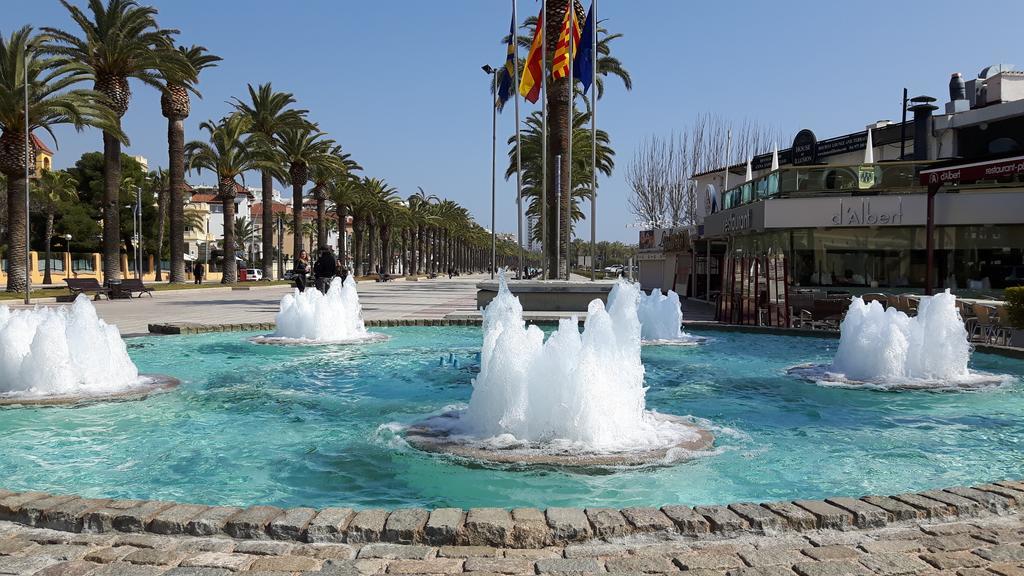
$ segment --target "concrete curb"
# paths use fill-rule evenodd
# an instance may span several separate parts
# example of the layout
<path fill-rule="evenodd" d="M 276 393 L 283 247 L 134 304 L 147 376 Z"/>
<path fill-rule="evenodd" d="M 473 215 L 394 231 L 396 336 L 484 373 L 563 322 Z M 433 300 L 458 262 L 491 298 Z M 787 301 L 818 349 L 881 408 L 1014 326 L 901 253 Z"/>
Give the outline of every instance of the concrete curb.
<path fill-rule="evenodd" d="M 236 539 L 271 540 L 317 543 L 381 543 L 535 548 L 631 535 L 658 535 L 702 539 L 804 532 L 822 529 L 847 530 L 874 528 L 924 521 L 945 522 L 959 519 L 1018 514 L 1024 506 L 1024 482 L 1010 480 L 971 487 L 958 487 L 889 496 L 839 497 L 817 500 L 701 506 L 668 505 L 663 507 L 531 509 L 474 508 L 466 511 L 455 508 L 424 509 L 418 508 L 353 510 L 349 508 L 301 508 L 283 509 L 271 506 L 225 507 L 184 504 L 162 501 L 90 499 L 39 492 L 14 492 L 0 489 L 0 519 L 33 527 L 78 533 L 148 533 L 164 535 L 228 536 Z"/>

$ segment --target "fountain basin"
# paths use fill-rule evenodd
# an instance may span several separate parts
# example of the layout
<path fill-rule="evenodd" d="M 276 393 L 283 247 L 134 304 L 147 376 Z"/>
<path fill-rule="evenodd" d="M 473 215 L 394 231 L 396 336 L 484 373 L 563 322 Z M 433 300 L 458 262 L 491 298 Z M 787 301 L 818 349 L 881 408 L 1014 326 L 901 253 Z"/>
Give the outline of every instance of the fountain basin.
<path fill-rule="evenodd" d="M 787 369 L 787 374 L 818 385 L 881 391 L 920 391 L 943 392 L 978 391 L 1009 385 L 1017 381 L 1013 376 L 976 371 L 970 371 L 966 374 L 955 378 L 942 380 L 921 378 L 894 378 L 883 380 L 860 380 L 848 377 L 844 374 L 836 371 L 832 364 L 801 364 Z"/>
<path fill-rule="evenodd" d="M 415 424 L 406 430 L 405 439 L 412 447 L 427 452 L 443 454 L 474 461 L 501 464 L 579 468 L 592 467 L 630 467 L 657 464 L 669 464 L 695 457 L 713 448 L 715 438 L 711 432 L 695 425 L 688 419 L 678 416 L 648 412 L 648 416 L 663 424 L 673 424 L 680 433 L 677 440 L 666 446 L 630 451 L 600 452 L 574 449 L 570 446 L 536 442 L 511 442 L 505 443 L 471 438 L 451 433 L 457 427 L 462 411 L 450 411 Z"/>
<path fill-rule="evenodd" d="M 31 406 L 61 406 L 103 402 L 142 400 L 154 394 L 167 391 L 178 387 L 181 382 L 176 378 L 164 375 L 152 375 L 140 374 L 138 382 L 128 388 L 113 392 L 81 395 L 36 395 L 0 394 L 0 407 Z"/>
<path fill-rule="evenodd" d="M 285 337 L 275 336 L 272 334 L 250 337 L 248 341 L 258 344 L 265 345 L 288 346 L 311 346 L 344 345 L 370 343 L 379 342 L 387 340 L 389 336 L 379 333 L 367 333 L 367 334 L 350 338 L 321 340 L 315 339 Z"/>

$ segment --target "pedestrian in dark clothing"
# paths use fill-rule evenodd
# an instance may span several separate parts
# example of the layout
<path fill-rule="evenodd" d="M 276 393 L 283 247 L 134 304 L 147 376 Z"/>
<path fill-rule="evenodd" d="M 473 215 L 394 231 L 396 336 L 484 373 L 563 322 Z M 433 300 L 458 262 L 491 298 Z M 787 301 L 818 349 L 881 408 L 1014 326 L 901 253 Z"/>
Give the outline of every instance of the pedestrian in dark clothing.
<path fill-rule="evenodd" d="M 304 292 L 306 285 L 306 277 L 309 271 L 309 259 L 306 250 L 301 250 L 298 257 L 296 259 L 293 270 L 295 282 L 295 286 L 300 292 Z"/>
<path fill-rule="evenodd" d="M 343 284 L 347 279 L 349 275 L 349 271 L 348 271 L 347 267 L 341 266 L 339 275 Z"/>
<path fill-rule="evenodd" d="M 193 267 L 194 283 L 198 285 L 203 283 L 203 278 L 205 274 L 205 267 L 203 263 L 197 261 Z"/>
<path fill-rule="evenodd" d="M 313 267 L 313 271 L 316 288 L 322 292 L 326 293 L 333 278 L 337 273 L 337 261 L 335 257 L 327 247 L 321 248 L 320 254 Z"/>

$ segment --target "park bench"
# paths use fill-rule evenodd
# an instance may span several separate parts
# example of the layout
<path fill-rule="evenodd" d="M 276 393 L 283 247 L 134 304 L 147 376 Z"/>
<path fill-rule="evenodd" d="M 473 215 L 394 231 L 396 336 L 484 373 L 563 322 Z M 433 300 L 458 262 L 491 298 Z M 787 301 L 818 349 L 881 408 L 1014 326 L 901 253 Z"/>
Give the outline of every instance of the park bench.
<path fill-rule="evenodd" d="M 145 286 L 141 279 L 123 279 L 119 284 L 115 286 L 115 290 L 123 294 L 127 294 L 128 298 L 132 298 L 135 293 L 139 293 L 137 297 L 141 297 L 144 294 L 148 294 L 151 298 L 153 295 L 153 289 Z"/>
<path fill-rule="evenodd" d="M 76 298 L 79 294 L 90 293 L 94 295 L 94 300 L 98 300 L 101 295 L 105 296 L 109 299 L 111 294 L 111 290 L 101 285 L 95 278 L 73 279 L 65 279 L 72 296 Z"/>

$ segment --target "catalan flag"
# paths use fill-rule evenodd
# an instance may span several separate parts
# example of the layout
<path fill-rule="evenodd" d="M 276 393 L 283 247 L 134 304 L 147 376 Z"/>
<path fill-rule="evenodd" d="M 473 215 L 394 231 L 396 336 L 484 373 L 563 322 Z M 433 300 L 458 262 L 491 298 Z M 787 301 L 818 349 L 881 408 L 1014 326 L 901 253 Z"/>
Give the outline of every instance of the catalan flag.
<path fill-rule="evenodd" d="M 519 92 L 529 102 L 536 103 L 540 95 L 541 85 L 541 80 L 543 76 L 543 66 L 542 61 L 544 30 L 543 7 L 537 17 L 537 24 L 534 36 L 519 86 Z"/>
<path fill-rule="evenodd" d="M 579 45 L 581 33 L 578 16 L 574 4 L 575 0 L 569 0 L 559 37 L 556 46 L 553 62 L 552 78 L 557 80 L 568 76 L 570 62 L 574 57 Z M 570 47 L 570 33 L 572 38 Z"/>
<path fill-rule="evenodd" d="M 506 61 L 504 67 L 501 71 L 498 76 L 497 100 L 496 105 L 500 111 L 512 95 L 513 79 L 515 75 L 514 67 L 515 63 L 513 59 L 517 57 L 516 47 L 515 20 L 513 19 L 510 26 L 510 30 Z"/>

